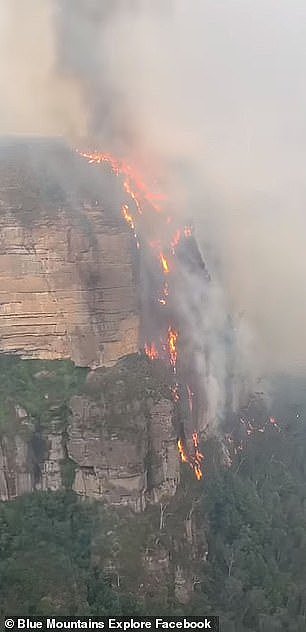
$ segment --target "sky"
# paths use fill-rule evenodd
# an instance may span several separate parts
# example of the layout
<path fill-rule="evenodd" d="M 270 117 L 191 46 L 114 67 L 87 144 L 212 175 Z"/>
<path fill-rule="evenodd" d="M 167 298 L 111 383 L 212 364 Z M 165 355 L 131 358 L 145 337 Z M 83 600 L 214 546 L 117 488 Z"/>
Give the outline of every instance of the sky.
<path fill-rule="evenodd" d="M 306 4 L 297 0 L 116 0 L 102 2 L 95 0 L 2 0 L 0 7 L 0 133 L 63 135 L 74 146 L 82 137 L 94 145 L 130 156 L 164 183 L 178 213 L 193 218 L 203 249 L 220 280 L 232 313 L 247 324 L 250 360 L 262 372 L 280 371 L 306 374 L 306 247 L 306 181 L 304 172 L 306 153 Z"/>

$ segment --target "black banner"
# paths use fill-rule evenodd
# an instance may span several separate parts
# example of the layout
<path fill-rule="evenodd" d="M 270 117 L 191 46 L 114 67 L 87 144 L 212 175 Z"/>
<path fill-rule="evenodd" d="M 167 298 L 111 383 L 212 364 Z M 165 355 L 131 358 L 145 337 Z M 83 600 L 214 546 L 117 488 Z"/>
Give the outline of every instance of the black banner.
<path fill-rule="evenodd" d="M 33 630 L 40 630 L 43 632 L 50 630 L 102 630 L 109 632 L 116 630 L 124 632 L 143 631 L 149 630 L 162 632 L 167 630 L 173 632 L 184 630 L 204 632 L 205 631 L 219 632 L 219 617 L 214 616 L 192 617 L 131 617 L 129 616 L 123 617 L 28 617 L 5 617 L 3 630 L 22 630 L 26 631 Z"/>

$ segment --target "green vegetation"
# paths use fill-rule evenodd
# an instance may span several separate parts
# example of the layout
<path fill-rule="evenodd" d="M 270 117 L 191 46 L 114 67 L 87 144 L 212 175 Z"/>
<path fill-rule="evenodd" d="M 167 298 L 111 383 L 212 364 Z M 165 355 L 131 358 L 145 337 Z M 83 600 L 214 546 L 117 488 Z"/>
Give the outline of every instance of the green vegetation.
<path fill-rule="evenodd" d="M 23 360 L 13 355 L 0 355 L 0 433 L 14 433 L 16 429 L 16 417 L 15 406 L 17 405 L 26 411 L 35 425 L 48 425 L 51 419 L 56 418 L 64 426 L 66 422 L 67 410 L 67 404 L 71 396 L 79 390 L 84 382 L 87 373 L 87 369 L 77 367 L 70 361 L 61 360 L 57 361 Z"/>
<path fill-rule="evenodd" d="M 62 482 L 66 490 L 72 489 L 73 484 L 75 477 L 75 471 L 77 466 L 73 459 L 72 459 L 67 456 L 65 460 L 62 461 L 61 466 L 61 470 Z"/>
<path fill-rule="evenodd" d="M 250 438 L 243 453 L 237 456 L 230 469 L 220 466 L 210 469 L 200 499 L 202 522 L 207 522 L 208 559 L 202 566 L 201 589 L 195 599 L 199 613 L 206 601 L 210 610 L 222 615 L 224 632 L 279 632 L 283 630 L 298 632 L 305 630 L 306 600 L 305 596 L 306 574 L 306 428 L 301 414 L 279 432 L 271 428 Z"/>
<path fill-rule="evenodd" d="M 177 494 L 137 515 L 126 509 L 113 510 L 98 502 L 86 502 L 70 492 L 76 464 L 68 458 L 62 462 L 62 477 L 66 491 L 54 493 L 36 493 L 0 505 L 0 614 L 179 614 L 221 614 L 223 632 L 304 632 L 306 625 L 306 444 L 305 407 L 294 398 L 286 410 L 284 401 L 278 410 L 280 430 L 268 423 L 266 408 L 258 401 L 245 411 L 255 428 L 265 427 L 265 432 L 253 432 L 250 437 L 239 420 L 231 420 L 229 427 L 234 442 L 223 445 L 216 439 L 207 440 L 202 447 L 205 457 L 203 482 L 197 483 L 189 467 L 182 466 L 182 480 Z M 103 410 L 103 420 L 96 421 L 116 431 L 116 424 L 126 421 L 126 431 L 141 431 L 147 412 L 144 403 L 168 393 L 168 377 L 157 364 L 153 374 L 146 359 L 133 357 L 123 360 L 111 370 L 101 369 L 86 382 L 86 370 L 76 368 L 69 362 L 22 361 L 17 358 L 0 357 L 1 434 L 15 433 L 17 423 L 16 404 L 27 411 L 34 428 L 58 422 L 64 439 L 70 396 L 84 393 Z M 175 575 L 179 567 L 186 579 L 186 604 L 181 603 L 175 587 Z M 31 432 L 25 423 L 24 431 Z M 227 458 L 230 451 L 232 462 Z"/>
<path fill-rule="evenodd" d="M 299 419 L 279 434 L 272 429 L 249 439 L 245 450 L 229 468 L 223 465 L 222 450 L 215 440 L 206 445 L 207 464 L 204 484 L 197 484 L 186 467 L 183 471 L 182 485 L 177 495 L 166 507 L 164 527 L 160 530 L 158 505 L 137 516 L 126 510 L 117 511 L 105 508 L 101 503 L 80 501 L 72 492 L 50 493 L 37 493 L 0 506 L 0 613 L 51 614 L 122 614 L 144 613 L 149 614 L 216 613 L 222 616 L 222 632 L 258 632 L 279 631 L 300 632 L 305 631 L 306 539 L 306 429 Z M 194 589 L 187 605 L 178 605 L 174 593 L 172 568 L 178 565 L 193 578 Z M 162 584 L 160 588 L 153 581 L 158 569 L 149 575 L 145 553 L 155 550 L 162 559 L 163 551 L 170 554 L 170 569 L 158 576 Z M 186 541 L 185 520 L 193 506 L 196 535 L 193 545 Z"/>
<path fill-rule="evenodd" d="M 100 415 L 96 422 L 96 426 L 102 423 L 104 428 L 112 434 L 118 432 L 123 436 L 137 435 L 141 441 L 141 433 L 146 429 L 148 413 L 148 403 L 156 401 L 163 397 L 170 398 L 170 385 L 171 375 L 167 367 L 161 362 L 150 362 L 147 357 L 136 354 L 122 359 L 114 367 L 97 369 L 88 382 L 84 386 L 83 392 L 98 404 L 99 409 L 103 410 L 103 419 Z"/>
<path fill-rule="evenodd" d="M 80 501 L 73 493 L 37 493 L 0 506 L 0 616 L 10 613 L 19 614 L 53 614 L 76 615 L 121 613 L 125 610 L 134 611 L 135 603 L 126 596 L 121 597 L 113 590 L 101 571 L 92 561 L 92 546 L 98 523 L 100 541 L 103 541 L 104 555 L 109 554 L 111 549 L 110 539 L 107 533 L 109 529 L 109 517 L 104 521 L 104 511 L 100 506 Z"/>

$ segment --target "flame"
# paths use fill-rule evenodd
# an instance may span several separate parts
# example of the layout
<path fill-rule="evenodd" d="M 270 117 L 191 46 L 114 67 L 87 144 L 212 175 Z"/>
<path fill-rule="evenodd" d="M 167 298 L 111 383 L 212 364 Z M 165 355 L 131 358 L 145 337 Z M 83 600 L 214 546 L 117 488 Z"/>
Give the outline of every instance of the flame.
<path fill-rule="evenodd" d="M 178 332 L 176 331 L 170 326 L 168 330 L 168 346 L 169 358 L 171 365 L 175 368 L 176 368 L 177 358 L 177 348 Z"/>
<path fill-rule="evenodd" d="M 269 417 L 268 419 L 263 426 L 259 427 L 254 426 L 249 419 L 240 418 L 240 423 L 245 427 L 247 436 L 253 436 L 257 434 L 255 433 L 264 433 L 266 430 L 269 424 L 271 424 L 273 428 L 279 432 L 283 432 L 277 421 L 274 417 Z M 253 423 L 256 420 L 252 419 Z"/>
<path fill-rule="evenodd" d="M 196 477 L 198 481 L 202 479 L 203 475 L 203 473 L 199 466 L 194 466 L 194 470 Z"/>
<path fill-rule="evenodd" d="M 168 274 L 170 270 L 169 269 L 169 264 L 165 256 L 161 253 L 160 254 L 160 259 L 162 266 L 162 267 L 164 274 Z"/>
<path fill-rule="evenodd" d="M 199 444 L 198 433 L 196 431 L 194 432 L 193 432 L 192 436 L 193 444 L 196 450 L 197 448 L 198 450 Z"/>
<path fill-rule="evenodd" d="M 123 204 L 121 208 L 122 215 L 129 226 L 133 231 L 137 247 L 140 247 L 136 231 L 137 221 L 137 213 L 142 216 L 144 208 L 160 213 L 164 210 L 162 206 L 165 197 L 150 191 L 148 186 L 136 170 L 126 160 L 118 160 L 110 154 L 95 151 L 91 153 L 77 151 L 82 157 L 87 159 L 90 164 L 97 164 L 106 163 L 115 175 L 122 177 L 124 190 L 133 202 L 137 210 L 135 218 L 132 213 L 128 204 Z M 188 238 L 192 236 L 192 230 L 190 226 L 185 226 L 184 229 L 180 228 L 176 229 L 171 240 L 166 247 L 159 241 L 149 243 L 161 265 L 163 275 L 168 275 L 172 267 L 172 260 L 176 255 L 176 249 L 182 237 Z M 189 464 L 199 481 L 203 476 L 201 463 L 204 458 L 199 449 L 199 439 L 196 431 L 192 435 L 192 449 L 190 453 L 187 449 L 185 441 L 181 437 L 178 441 L 178 450 L 182 462 Z M 175 375 L 178 355 L 177 348 L 178 332 L 171 323 L 168 328 L 166 341 L 161 341 L 162 348 L 166 353 Z M 144 352 L 152 360 L 157 360 L 160 356 L 156 345 L 154 341 L 145 344 Z M 163 292 L 161 297 L 156 299 L 160 305 L 166 305 L 169 294 L 169 284 L 165 282 L 163 286 Z M 179 386 L 177 382 L 172 388 L 173 401 L 176 402 L 180 399 Z M 192 414 L 193 394 L 189 386 L 187 386 L 190 410 Z M 169 215 L 164 217 L 165 224 L 171 225 L 173 219 Z M 168 254 L 171 256 L 171 267 L 169 263 Z"/>
<path fill-rule="evenodd" d="M 185 448 L 181 439 L 179 439 L 178 442 L 178 449 L 181 459 L 182 462 L 187 463 L 189 462 L 188 459 L 185 449 Z"/>
<path fill-rule="evenodd" d="M 199 450 L 199 442 L 198 433 L 195 431 L 192 436 L 194 452 L 194 454 L 188 454 L 184 441 L 180 438 L 178 441 L 178 449 L 180 457 L 182 462 L 187 463 L 193 471 L 198 481 L 199 481 L 203 478 L 202 463 L 204 458 L 203 454 Z"/>
<path fill-rule="evenodd" d="M 159 358 L 159 353 L 153 341 L 152 343 L 148 344 L 146 342 L 145 347 L 145 353 L 151 360 L 155 360 Z"/>
<path fill-rule="evenodd" d="M 135 228 L 134 220 L 132 216 L 129 211 L 129 206 L 126 204 L 122 206 L 122 213 L 124 218 L 131 228 L 134 230 Z"/>
<path fill-rule="evenodd" d="M 203 454 L 200 452 L 199 447 L 199 440 L 198 433 L 195 431 L 192 436 L 193 443 L 194 449 L 194 460 L 195 464 L 200 471 L 201 469 L 201 463 L 204 458 Z"/>
<path fill-rule="evenodd" d="M 162 305 L 166 305 L 167 303 L 167 299 L 169 295 L 169 288 L 167 283 L 164 283 L 163 290 L 163 296 L 158 299 L 158 302 Z"/>
<path fill-rule="evenodd" d="M 179 390 L 179 386 L 177 382 L 172 388 L 172 393 L 174 402 L 176 402 L 180 399 Z"/>
<path fill-rule="evenodd" d="M 262 434 L 266 432 L 267 429 L 272 426 L 272 429 L 280 433 L 284 432 L 283 428 L 279 424 L 275 417 L 269 417 L 262 426 L 255 426 L 255 420 L 253 417 L 251 421 L 249 419 L 241 417 L 240 422 L 244 427 L 246 436 L 239 441 L 230 435 L 226 435 L 226 439 L 229 446 L 233 453 L 237 455 L 247 448 L 249 438 L 256 437 L 258 433 Z"/>
<path fill-rule="evenodd" d="M 81 152 L 77 150 L 80 155 L 87 159 L 90 164 L 96 164 L 107 163 L 115 175 L 123 177 L 123 185 L 126 192 L 134 201 L 139 213 L 142 214 L 143 210 L 143 206 L 146 202 L 155 211 L 159 213 L 162 212 L 161 202 L 165 201 L 165 196 L 151 192 L 148 186 L 135 168 L 130 165 L 127 161 L 115 159 L 115 157 L 108 153 L 99 152 L 95 151 L 91 153 L 87 152 Z"/>

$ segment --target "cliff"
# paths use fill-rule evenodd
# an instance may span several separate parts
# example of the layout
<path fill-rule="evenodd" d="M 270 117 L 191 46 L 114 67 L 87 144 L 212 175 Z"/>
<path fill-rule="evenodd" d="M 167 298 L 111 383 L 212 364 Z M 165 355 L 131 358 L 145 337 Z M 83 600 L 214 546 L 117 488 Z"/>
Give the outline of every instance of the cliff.
<path fill-rule="evenodd" d="M 164 368 L 138 355 L 123 359 L 113 367 L 88 371 L 75 367 L 69 362 L 45 362 L 21 360 L 15 357 L 0 357 L 1 390 L 0 441 L 0 500 L 9 500 L 35 490 L 49 490 L 72 489 L 82 496 L 105 501 L 113 506 L 127 506 L 136 511 L 142 511 L 148 502 L 155 502 L 174 495 L 179 481 L 179 463 L 170 391 L 165 382 Z"/>
<path fill-rule="evenodd" d="M 121 357 L 137 350 L 139 329 L 137 290 L 137 265 L 134 242 L 128 227 L 120 215 L 121 189 L 117 177 L 99 167 L 87 165 L 86 161 L 70 150 L 61 141 L 1 139 L 0 148 L 0 352 L 17 353 L 24 357 L 55 359 L 70 358 L 78 365 L 93 367 L 112 364 Z"/>

